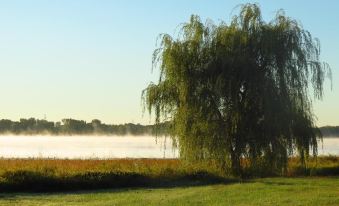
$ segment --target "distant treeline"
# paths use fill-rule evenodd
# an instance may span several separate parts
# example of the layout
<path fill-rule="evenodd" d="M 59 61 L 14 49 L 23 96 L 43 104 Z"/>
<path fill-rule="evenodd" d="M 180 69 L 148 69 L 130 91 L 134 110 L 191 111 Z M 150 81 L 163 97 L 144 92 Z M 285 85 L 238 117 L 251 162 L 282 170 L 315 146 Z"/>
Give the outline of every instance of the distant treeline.
<path fill-rule="evenodd" d="M 116 125 L 112 124 L 106 124 L 97 119 L 92 120 L 91 122 L 87 122 L 82 120 L 71 119 L 64 119 L 59 122 L 48 121 L 43 119 L 37 119 L 33 118 L 25 119 L 23 118 L 18 121 L 14 121 L 6 119 L 0 119 L 0 134 L 8 134 L 8 133 L 20 135 L 20 134 L 29 135 L 45 134 L 60 135 L 120 135 L 151 135 L 153 136 L 158 135 L 160 136 L 169 134 L 169 129 L 170 125 L 169 122 L 163 123 L 157 126 L 155 125 L 145 125 L 129 123 Z M 339 126 L 325 126 L 320 128 L 321 132 L 324 137 L 339 137 Z"/>
<path fill-rule="evenodd" d="M 41 134 L 64 135 L 130 135 L 164 135 L 168 133 L 169 124 L 165 123 L 157 126 L 153 125 L 145 125 L 129 123 L 116 125 L 112 124 L 112 125 L 102 123 L 100 120 L 95 119 L 90 122 L 87 122 L 82 120 L 68 119 L 64 119 L 60 122 L 56 122 L 32 118 L 27 119 L 20 119 L 20 121 L 14 121 L 6 119 L 0 119 L 0 134 L 8 134 L 8 133 L 20 135 L 34 135 Z"/>
<path fill-rule="evenodd" d="M 321 133 L 322 133 L 324 137 L 339 137 L 339 126 L 323 126 L 325 127 L 320 127 Z"/>

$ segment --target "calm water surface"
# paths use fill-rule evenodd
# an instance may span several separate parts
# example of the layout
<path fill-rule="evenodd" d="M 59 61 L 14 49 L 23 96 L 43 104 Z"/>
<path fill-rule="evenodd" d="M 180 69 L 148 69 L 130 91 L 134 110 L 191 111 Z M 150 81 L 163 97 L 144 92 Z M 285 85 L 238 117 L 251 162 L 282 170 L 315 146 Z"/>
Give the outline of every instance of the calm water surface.
<path fill-rule="evenodd" d="M 169 138 L 158 138 L 147 136 L 121 136 L 123 137 L 115 136 L 0 136 L 0 157 L 13 158 L 26 158 L 30 157 L 49 158 L 67 158 L 71 159 L 84 158 L 164 158 L 173 158 L 177 157 L 177 151 L 172 149 L 172 143 Z"/>
<path fill-rule="evenodd" d="M 158 138 L 147 136 L 138 137 L 128 136 L 121 137 L 113 136 L 0 136 L 0 157 L 11 158 L 30 158 L 34 157 L 43 158 L 66 158 L 70 159 L 79 158 L 157 158 L 173 158 L 178 157 L 178 151 L 172 148 L 172 142 L 170 138 Z M 324 155 L 330 154 L 335 155 L 339 155 L 339 138 L 324 138 L 323 145 L 319 144 L 319 154 Z"/>

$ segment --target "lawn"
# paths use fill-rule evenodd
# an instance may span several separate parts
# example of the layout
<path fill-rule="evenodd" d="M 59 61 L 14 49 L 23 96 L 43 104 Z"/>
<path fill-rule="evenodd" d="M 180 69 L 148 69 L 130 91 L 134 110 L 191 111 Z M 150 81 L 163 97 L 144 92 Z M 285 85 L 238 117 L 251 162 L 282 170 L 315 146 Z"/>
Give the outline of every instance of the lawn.
<path fill-rule="evenodd" d="M 308 170 L 300 169 L 297 159 L 290 159 L 287 173 L 284 177 L 266 178 L 249 178 L 239 183 L 240 179 L 222 174 L 212 162 L 189 164 L 177 159 L 124 159 L 102 160 L 70 160 L 48 159 L 0 159 L 0 205 L 79 205 L 83 206 L 90 205 L 203 205 L 339 205 L 339 157 L 328 156 L 308 161 Z"/>
<path fill-rule="evenodd" d="M 254 179 L 247 182 L 239 183 L 217 184 L 198 186 L 159 188 L 134 188 L 110 190 L 100 190 L 84 192 L 56 193 L 6 193 L 0 194 L 0 205 L 79 205 L 84 206 L 89 205 L 93 206 L 98 205 L 162 205 L 240 205 L 318 205 L 324 206 L 329 205 L 339 205 L 339 177 L 305 177 L 303 178 L 272 178 Z"/>

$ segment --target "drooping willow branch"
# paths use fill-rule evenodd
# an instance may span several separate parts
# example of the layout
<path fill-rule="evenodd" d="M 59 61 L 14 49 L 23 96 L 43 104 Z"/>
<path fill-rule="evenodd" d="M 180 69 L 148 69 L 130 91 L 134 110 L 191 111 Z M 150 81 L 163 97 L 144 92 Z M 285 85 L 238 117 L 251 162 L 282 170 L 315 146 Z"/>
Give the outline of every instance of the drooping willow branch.
<path fill-rule="evenodd" d="M 274 19 L 267 23 L 262 19 L 259 7 L 255 4 L 247 4 L 242 6 L 239 15 L 233 17 L 229 25 L 224 22 L 216 25 L 209 21 L 204 25 L 198 16 L 192 16 L 189 22 L 183 25 L 179 37 L 176 39 L 166 34 L 162 36 L 162 40 L 159 48 L 155 50 L 153 57 L 153 66 L 160 69 L 160 75 L 158 84 L 150 84 L 143 92 L 144 103 L 150 113 L 154 110 L 156 123 L 170 119 L 173 126 L 172 136 L 178 138 L 180 157 L 190 160 L 200 160 L 212 158 L 217 160 L 236 174 L 241 174 L 243 167 L 241 160 L 242 156 L 248 158 L 252 167 L 269 169 L 273 171 L 281 171 L 286 168 L 288 156 L 296 150 L 304 163 L 312 148 L 313 155 L 317 155 L 317 138 L 321 137 L 314 122 L 314 115 L 312 111 L 312 99 L 309 94 L 309 88 L 313 87 L 313 94 L 316 99 L 321 99 L 323 95 L 323 84 L 326 75 L 330 75 L 330 67 L 319 60 L 320 50 L 319 40 L 315 39 L 296 21 L 286 16 L 283 12 L 279 11 Z"/>

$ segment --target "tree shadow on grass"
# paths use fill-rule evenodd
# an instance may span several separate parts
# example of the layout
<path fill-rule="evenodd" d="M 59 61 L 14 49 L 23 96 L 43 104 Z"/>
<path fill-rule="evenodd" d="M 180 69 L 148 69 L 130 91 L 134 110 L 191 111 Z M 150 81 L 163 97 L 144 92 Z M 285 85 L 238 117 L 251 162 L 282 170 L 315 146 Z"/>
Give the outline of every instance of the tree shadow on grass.
<path fill-rule="evenodd" d="M 173 189 L 193 187 L 203 186 L 207 186 L 220 184 L 225 185 L 239 183 L 239 180 L 235 179 L 217 178 L 219 179 L 190 179 L 182 178 L 184 179 L 168 180 L 161 180 L 155 179 L 148 184 L 135 186 L 124 186 L 118 187 L 115 185 L 111 187 L 101 187 L 91 188 L 87 187 L 81 188 L 75 187 L 71 189 L 52 188 L 48 188 L 45 190 L 21 190 L 3 191 L 6 193 L 0 193 L 0 200 L 11 201 L 23 198 L 27 198 L 42 197 L 47 198 L 54 195 L 79 195 L 94 194 L 117 193 L 121 193 L 131 191 L 146 190 L 169 189 Z"/>
<path fill-rule="evenodd" d="M 41 173 L 26 171 L 18 171 L 14 172 L 8 173 L 2 176 L 5 181 L 0 182 L 0 198 L 11 198 L 12 195 L 16 196 L 20 192 L 31 193 L 28 195 L 35 195 L 32 193 L 49 194 L 55 192 L 63 192 L 72 193 L 81 191 L 85 191 L 89 193 L 110 189 L 110 192 L 120 192 L 133 189 L 147 188 L 148 189 L 173 188 L 201 186 L 217 184 L 227 184 L 239 182 L 239 180 L 234 178 L 224 178 L 204 171 L 189 173 L 191 174 L 164 174 L 156 176 L 152 176 L 135 173 L 113 172 L 115 173 L 88 172 L 67 177 L 58 177 Z"/>

